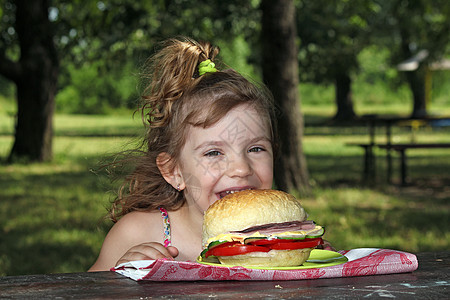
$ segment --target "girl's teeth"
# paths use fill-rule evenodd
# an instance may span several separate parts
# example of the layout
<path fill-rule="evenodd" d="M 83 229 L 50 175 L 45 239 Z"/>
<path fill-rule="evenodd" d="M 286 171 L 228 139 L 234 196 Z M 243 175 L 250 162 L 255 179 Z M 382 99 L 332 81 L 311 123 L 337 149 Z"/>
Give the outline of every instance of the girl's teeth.
<path fill-rule="evenodd" d="M 220 193 L 219 196 L 220 194 L 220 198 L 222 198 L 226 196 L 226 195 L 233 194 L 242 190 L 228 190 L 230 191 L 225 191 Z"/>

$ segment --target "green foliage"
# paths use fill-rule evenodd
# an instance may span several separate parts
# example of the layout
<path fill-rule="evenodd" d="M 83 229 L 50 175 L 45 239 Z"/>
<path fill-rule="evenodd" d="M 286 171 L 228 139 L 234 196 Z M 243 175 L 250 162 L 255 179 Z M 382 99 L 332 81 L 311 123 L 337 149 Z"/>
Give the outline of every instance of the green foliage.
<path fill-rule="evenodd" d="M 382 9 L 378 17 L 380 22 L 373 29 L 375 35 L 378 36 L 378 40 L 390 48 L 392 60 L 395 64 L 410 58 L 414 54 L 421 50 L 426 49 L 430 54 L 426 61 L 432 61 L 436 59 L 449 54 L 448 47 L 450 41 L 450 37 L 448 33 L 450 18 L 450 3 L 445 0 L 438 0 L 434 1 L 420 0 L 415 1 L 399 0 L 392 1 L 385 0 L 379 2 Z M 385 32 L 389 32 L 388 36 Z"/>
<path fill-rule="evenodd" d="M 376 45 L 372 45 L 367 47 L 360 52 L 358 56 L 358 63 L 359 63 L 361 71 L 357 78 L 362 78 L 365 82 L 373 83 L 381 81 L 384 82 L 391 82 L 397 77 L 397 73 L 396 69 L 392 67 L 389 63 L 389 52 L 388 48 L 384 48 Z"/>
<path fill-rule="evenodd" d="M 319 86 L 315 84 L 309 83 L 300 83 L 299 89 L 300 97 L 302 105 L 313 106 L 329 106 L 334 104 L 334 86 L 330 85 L 321 85 Z"/>
<path fill-rule="evenodd" d="M 0 94 L 0 115 L 5 115 L 12 116 L 15 112 L 16 110 L 15 105 L 15 100 L 14 102 L 13 98 L 7 98 Z"/>
<path fill-rule="evenodd" d="M 369 25 L 369 19 L 373 17 L 376 13 L 376 9 L 370 0 L 346 1 L 334 1 L 318 0 L 316 1 L 298 1 L 297 8 L 297 25 L 298 35 L 300 39 L 299 60 L 301 68 L 300 77 L 303 81 L 326 82 L 330 82 L 335 78 L 336 74 L 347 73 L 357 70 L 358 66 L 357 60 L 357 56 L 361 50 L 369 44 L 369 33 L 371 29 Z"/>
<path fill-rule="evenodd" d="M 443 70 L 441 71 L 436 71 L 432 72 L 432 100 L 431 107 L 434 104 L 449 106 L 450 107 L 450 70 Z"/>
<path fill-rule="evenodd" d="M 0 76 L 0 95 L 5 97 L 12 98 L 14 95 L 14 87 L 12 83 L 4 78 L 5 77 Z"/>
<path fill-rule="evenodd" d="M 85 64 L 78 68 L 73 65 L 67 66 L 67 73 L 66 84 L 56 96 L 57 111 L 65 113 L 98 114 L 105 113 L 112 109 L 123 107 L 131 107 L 138 96 L 136 91 L 137 81 L 131 64 L 129 63 L 119 67 L 112 68 L 107 68 L 100 62 Z"/>
<path fill-rule="evenodd" d="M 72 64 L 65 66 L 60 82 L 61 89 L 56 96 L 57 111 L 64 113 L 91 114 L 99 114 L 108 113 L 111 109 L 115 109 L 123 107 L 134 108 L 138 97 L 138 70 L 140 66 L 136 66 L 131 62 L 120 62 L 116 66 L 107 64 L 102 61 L 96 62 L 87 62 L 79 66 Z M 255 69 L 248 61 L 252 53 L 250 48 L 243 36 L 237 36 L 230 44 L 226 41 L 219 42 L 221 46 L 221 51 L 220 56 L 225 65 L 233 68 L 252 78 L 258 78 Z"/>
<path fill-rule="evenodd" d="M 55 39 L 62 55 L 62 75 L 60 81 L 60 92 L 57 96 L 57 110 L 66 113 L 88 113 L 92 114 L 103 113 L 111 108 L 124 107 L 133 107 L 137 98 L 135 77 L 143 62 L 152 52 L 157 42 L 169 37 L 185 35 L 200 39 L 206 39 L 221 45 L 224 50 L 224 61 L 229 64 L 246 70 L 253 78 L 254 72 L 247 59 L 255 54 L 249 50 L 248 41 L 255 40 L 255 32 L 259 25 L 259 14 L 257 1 L 244 2 L 235 0 L 222 2 L 212 5 L 207 1 L 147 1 L 141 2 L 109 0 L 99 2 L 69 1 L 60 0 L 52 3 L 53 20 L 57 30 Z"/>
<path fill-rule="evenodd" d="M 407 86 L 397 80 L 397 73 L 396 69 L 392 68 L 389 63 L 389 51 L 385 48 L 381 48 L 376 46 L 372 46 L 364 49 L 358 56 L 358 63 L 360 66 L 360 73 L 353 75 L 352 95 L 355 105 L 356 111 L 360 107 L 365 110 L 369 106 L 374 107 L 378 106 L 381 111 L 385 104 L 396 104 L 403 105 L 404 114 L 409 110 L 410 96 L 410 92 Z M 300 82 L 300 97 L 303 105 L 326 106 L 332 107 L 335 102 L 335 89 L 334 85 L 328 84 L 315 84 L 307 82 Z M 362 114 L 362 111 L 357 112 Z"/>
<path fill-rule="evenodd" d="M 178 35 L 187 35 L 199 39 L 208 39 L 221 46 L 223 62 L 254 78 L 260 78 L 260 54 L 258 40 L 260 33 L 260 20 L 259 0 L 249 1 L 230 0 L 213 3 L 204 0 L 140 1 L 106 0 L 102 1 L 76 1 L 58 0 L 51 2 L 49 13 L 52 23 L 55 27 L 55 39 L 61 60 L 61 73 L 57 98 L 57 108 L 59 112 L 72 113 L 106 113 L 112 108 L 133 107 L 137 97 L 135 77 L 141 64 L 152 52 L 157 41 Z M 432 58 L 449 52 L 448 24 L 450 8 L 447 0 L 429 1 L 382 0 L 334 1 L 319 0 L 315 1 L 296 1 L 298 18 L 300 76 L 302 83 L 311 82 L 330 84 L 336 72 L 347 68 L 356 82 L 355 93 L 367 93 L 361 86 L 361 81 L 369 82 L 374 88 L 387 85 L 393 92 L 394 97 L 407 99 L 410 95 L 402 85 L 394 66 L 405 57 L 399 54 L 402 29 L 409 34 L 411 51 L 423 48 L 429 49 Z M 0 27 L 0 53 L 5 50 L 5 56 L 16 62 L 20 53 L 17 43 L 17 36 L 14 30 L 14 6 L 12 1 L 2 0 L 1 4 Z M 447 100 L 445 83 L 438 85 L 444 75 L 435 75 L 433 79 L 434 97 L 443 103 Z M 7 97 L 13 97 L 12 85 L 0 80 L 0 93 Z M 381 89 L 372 95 L 368 95 L 370 102 L 379 103 L 378 96 Z M 309 96 L 307 90 L 302 98 L 307 102 L 318 98 Z M 392 94 L 385 94 L 382 98 L 391 98 Z M 323 101 L 329 102 L 327 95 Z M 396 96 L 397 90 L 402 95 Z"/>
<path fill-rule="evenodd" d="M 254 66 L 249 63 L 249 57 L 253 54 L 248 43 L 247 43 L 242 35 L 240 35 L 233 39 L 231 43 L 224 40 L 217 42 L 220 46 L 220 56 L 222 61 L 228 66 L 234 69 L 242 74 L 251 78 L 255 79 L 260 77 L 256 73 Z"/>

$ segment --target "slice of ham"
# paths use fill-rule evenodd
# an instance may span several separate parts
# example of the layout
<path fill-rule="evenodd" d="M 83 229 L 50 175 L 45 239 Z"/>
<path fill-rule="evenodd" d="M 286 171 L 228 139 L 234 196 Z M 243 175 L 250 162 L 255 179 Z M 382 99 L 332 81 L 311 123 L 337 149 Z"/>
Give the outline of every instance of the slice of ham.
<path fill-rule="evenodd" d="M 269 235 L 282 232 L 289 231 L 307 231 L 315 229 L 316 225 L 313 221 L 306 220 L 308 221 L 297 221 L 278 223 L 272 223 L 261 225 L 250 227 L 246 229 L 239 231 L 232 231 L 229 233 L 243 234 L 250 235 L 253 233 L 258 232 L 262 235 Z"/>

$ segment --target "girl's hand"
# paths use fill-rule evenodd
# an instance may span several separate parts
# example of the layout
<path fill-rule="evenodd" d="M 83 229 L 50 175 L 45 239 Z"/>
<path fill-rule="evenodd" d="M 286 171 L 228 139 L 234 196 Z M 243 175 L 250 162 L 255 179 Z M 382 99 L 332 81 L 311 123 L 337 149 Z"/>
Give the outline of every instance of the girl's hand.
<path fill-rule="evenodd" d="M 131 248 L 117 261 L 116 266 L 126 262 L 140 260 L 157 259 L 161 259 L 165 258 L 171 260 L 178 256 L 179 252 L 177 248 L 172 246 L 166 247 L 159 243 L 153 242 L 146 243 L 140 244 Z"/>

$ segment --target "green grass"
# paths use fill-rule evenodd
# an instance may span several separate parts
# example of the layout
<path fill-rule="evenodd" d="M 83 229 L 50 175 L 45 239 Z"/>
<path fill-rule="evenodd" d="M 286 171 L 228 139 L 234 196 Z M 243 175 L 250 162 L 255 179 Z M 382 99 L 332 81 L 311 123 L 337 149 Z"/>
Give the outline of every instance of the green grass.
<path fill-rule="evenodd" d="M 93 263 L 111 223 L 104 218 L 118 183 L 111 183 L 102 170 L 97 170 L 104 158 L 127 147 L 134 137 L 141 134 L 139 116 L 134 121 L 129 113 L 125 115 L 102 116 L 56 115 L 55 120 L 54 159 L 52 163 L 0 165 L 0 275 L 8 275 L 84 271 Z M 361 181 L 363 152 L 360 148 L 344 146 L 346 142 L 368 141 L 366 128 L 318 125 L 318 121 L 327 119 L 333 115 L 333 106 L 307 104 L 302 107 L 307 123 L 303 142 L 313 189 L 312 194 L 304 198 L 303 202 L 312 219 L 326 226 L 326 237 L 338 249 L 347 249 L 361 247 L 378 247 L 404 250 L 414 252 L 448 250 L 450 246 L 449 226 L 450 174 L 450 161 L 448 150 L 418 150 L 408 152 L 411 185 L 407 187 L 385 184 L 384 152 L 378 151 L 378 180 L 374 186 L 365 185 Z M 12 116 L 2 111 L 0 115 L 0 157 L 6 157 L 12 143 Z M 450 129 L 421 128 L 415 137 L 422 141 L 450 141 Z M 397 128 L 394 133 L 396 139 L 406 141 L 412 137 L 408 128 Z M 398 113 L 398 103 L 382 109 Z M 361 109 L 369 112 L 373 109 L 368 105 Z M 444 104 L 441 111 L 450 113 Z"/>
<path fill-rule="evenodd" d="M 0 167 L 1 210 L 2 214 L 0 225 L 2 232 L 0 238 L 0 271 L 1 275 L 84 271 L 92 262 L 98 252 L 103 238 L 111 223 L 103 219 L 111 197 L 112 184 L 97 172 L 102 152 L 106 155 L 119 144 L 123 143 L 127 139 L 109 138 L 78 138 L 55 137 L 55 159 L 53 163 L 37 164 L 15 164 Z M 0 142 L 5 142 L 3 137 Z"/>

